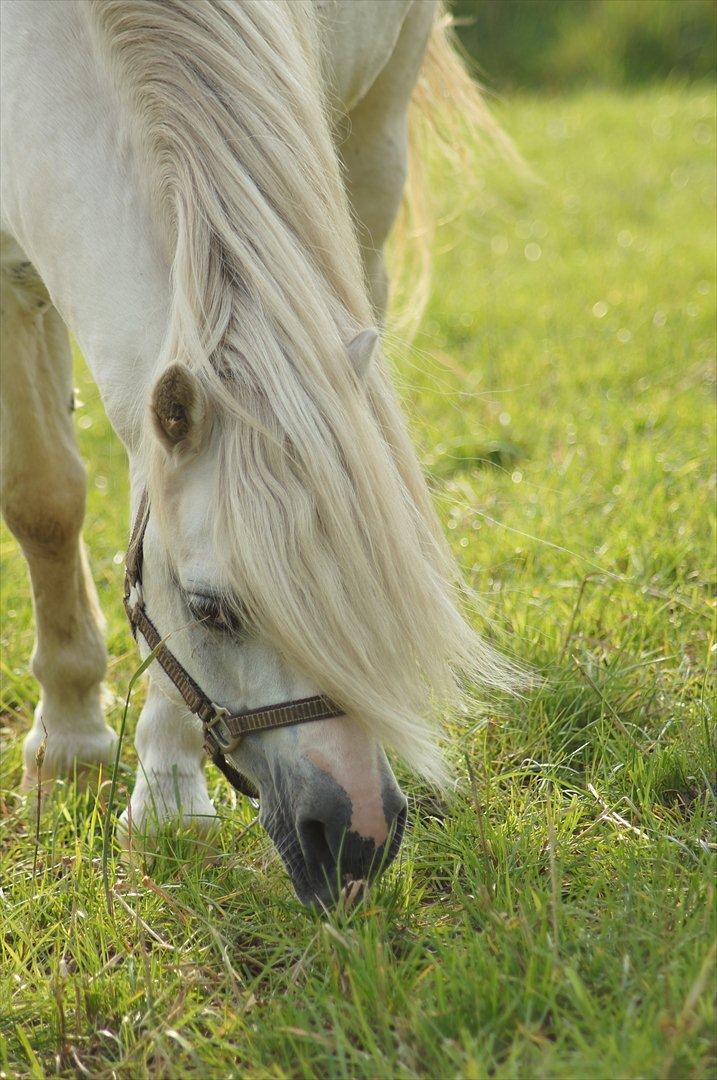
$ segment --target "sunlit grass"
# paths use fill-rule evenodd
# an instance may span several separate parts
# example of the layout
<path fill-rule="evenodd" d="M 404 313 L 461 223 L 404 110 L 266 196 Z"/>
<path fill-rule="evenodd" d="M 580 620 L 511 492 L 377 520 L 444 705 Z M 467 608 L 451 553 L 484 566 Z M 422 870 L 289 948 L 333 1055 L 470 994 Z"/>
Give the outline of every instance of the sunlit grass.
<path fill-rule="evenodd" d="M 193 849 L 186 837 L 162 836 L 151 869 L 110 862 L 114 914 L 108 914 L 100 873 L 107 784 L 97 798 L 62 787 L 36 838 L 19 795 L 20 737 L 30 723 L 37 690 L 26 669 L 33 637 L 24 566 L 10 537 L 3 532 L 2 949 L 0 971 L 0 1067 L 6 1075 L 315 1076 L 705 1077 L 713 1074 L 715 778 L 714 659 L 714 140 L 712 91 L 656 91 L 635 96 L 593 95 L 554 101 L 526 98 L 503 108 L 501 117 L 542 181 L 529 186 L 491 165 L 477 209 L 452 216 L 466 192 L 443 183 L 438 210 L 451 219 L 439 234 L 433 301 L 412 353 L 393 347 L 403 396 L 455 551 L 487 609 L 487 632 L 539 670 L 546 682 L 526 703 L 503 702 L 452 731 L 457 791 L 442 798 L 402 776 L 412 797 L 411 828 L 398 863 L 360 909 L 323 921 L 300 909 L 267 839 L 214 771 L 208 779 L 223 820 L 213 847 Z M 138 661 L 121 607 L 121 562 L 127 534 L 127 482 L 123 450 L 110 432 L 96 391 L 78 360 L 78 434 L 90 477 L 86 537 L 109 628 L 108 718 L 118 728 L 129 681 Z M 126 745 L 117 802 L 131 783 L 136 758 Z M 133 731 L 141 693 L 129 712 Z"/>

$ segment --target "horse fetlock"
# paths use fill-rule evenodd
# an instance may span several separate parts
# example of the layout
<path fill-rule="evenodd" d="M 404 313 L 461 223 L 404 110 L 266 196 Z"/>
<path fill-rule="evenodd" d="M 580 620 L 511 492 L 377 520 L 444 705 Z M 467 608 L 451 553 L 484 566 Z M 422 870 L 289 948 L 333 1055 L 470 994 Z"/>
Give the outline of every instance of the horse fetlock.
<path fill-rule="evenodd" d="M 75 637 L 67 642 L 57 641 L 57 635 L 41 644 L 39 639 L 31 660 L 31 671 L 43 689 L 46 714 L 52 722 L 56 716 L 63 727 L 62 716 L 80 715 L 84 727 L 88 718 L 91 724 L 101 712 L 102 681 L 106 671 L 107 655 L 103 639 L 97 627 L 88 616 L 83 622 L 81 637 L 78 625 L 74 627 Z M 78 722 L 70 720 L 70 727 Z M 51 638 L 46 632 L 44 638 Z"/>

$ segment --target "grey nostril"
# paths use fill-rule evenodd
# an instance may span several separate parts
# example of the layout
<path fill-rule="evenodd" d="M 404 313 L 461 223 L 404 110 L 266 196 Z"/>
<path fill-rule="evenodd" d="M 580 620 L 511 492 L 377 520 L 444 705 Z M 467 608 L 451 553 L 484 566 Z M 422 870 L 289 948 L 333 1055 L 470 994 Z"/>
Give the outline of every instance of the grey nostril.
<path fill-rule="evenodd" d="M 335 860 L 328 842 L 324 823 L 318 820 L 307 820 L 298 823 L 298 832 L 300 845 L 310 876 L 322 878 L 333 869 Z"/>

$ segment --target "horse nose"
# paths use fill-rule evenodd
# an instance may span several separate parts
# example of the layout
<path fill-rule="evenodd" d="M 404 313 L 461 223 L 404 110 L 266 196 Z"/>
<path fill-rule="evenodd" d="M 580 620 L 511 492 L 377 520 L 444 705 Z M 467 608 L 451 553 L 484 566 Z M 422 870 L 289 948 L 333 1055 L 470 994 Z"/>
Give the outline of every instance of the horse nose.
<path fill-rule="evenodd" d="M 303 808 L 296 820 L 296 831 L 304 862 L 304 874 L 311 893 L 310 902 L 328 907 L 336 903 L 343 890 L 353 882 L 365 882 L 377 878 L 395 858 L 404 834 L 407 810 L 407 801 L 396 784 L 392 782 L 390 791 L 385 790 L 380 798 L 382 818 L 386 821 L 379 837 L 362 834 L 353 824 L 354 814 L 351 802 L 344 793 Z"/>

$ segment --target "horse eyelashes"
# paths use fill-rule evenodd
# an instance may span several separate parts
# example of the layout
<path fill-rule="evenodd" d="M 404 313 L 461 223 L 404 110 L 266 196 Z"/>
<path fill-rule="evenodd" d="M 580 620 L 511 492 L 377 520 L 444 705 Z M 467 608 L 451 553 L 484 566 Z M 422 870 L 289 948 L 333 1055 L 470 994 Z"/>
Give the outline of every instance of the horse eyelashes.
<path fill-rule="evenodd" d="M 240 613 L 226 605 L 214 596 L 193 594 L 187 598 L 187 604 L 192 614 L 201 622 L 224 633 L 230 633 L 236 636 L 245 636 L 247 628 L 246 620 Z"/>

